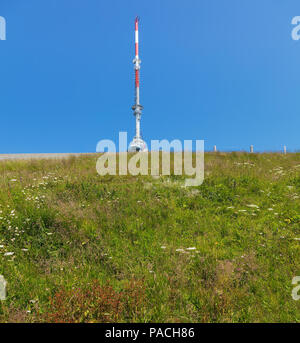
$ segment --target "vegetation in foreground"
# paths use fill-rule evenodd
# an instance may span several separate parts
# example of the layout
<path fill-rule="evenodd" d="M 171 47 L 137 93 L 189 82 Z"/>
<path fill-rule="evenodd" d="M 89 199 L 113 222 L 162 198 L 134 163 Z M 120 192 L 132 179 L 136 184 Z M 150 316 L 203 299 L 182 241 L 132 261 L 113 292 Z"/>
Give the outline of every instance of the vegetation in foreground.
<path fill-rule="evenodd" d="M 182 188 L 178 182 L 182 177 L 174 176 L 155 179 L 150 176 L 98 176 L 95 168 L 97 156 L 86 156 L 61 160 L 9 161 L 0 162 L 0 272 L 8 282 L 8 299 L 0 302 L 0 322 L 300 322 L 300 301 L 292 300 L 292 278 L 300 274 L 300 153 L 288 154 L 206 153 L 205 158 L 205 181 L 200 187 Z"/>

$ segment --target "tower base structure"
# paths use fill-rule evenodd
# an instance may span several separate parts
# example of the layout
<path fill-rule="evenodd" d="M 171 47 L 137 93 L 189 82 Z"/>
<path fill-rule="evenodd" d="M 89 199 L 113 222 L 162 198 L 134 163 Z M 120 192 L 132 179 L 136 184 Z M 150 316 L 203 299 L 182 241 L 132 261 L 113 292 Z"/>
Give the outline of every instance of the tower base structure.
<path fill-rule="evenodd" d="M 130 144 L 128 150 L 128 152 L 147 152 L 148 150 L 146 142 L 141 139 L 142 138 L 135 137 L 134 138 Z"/>

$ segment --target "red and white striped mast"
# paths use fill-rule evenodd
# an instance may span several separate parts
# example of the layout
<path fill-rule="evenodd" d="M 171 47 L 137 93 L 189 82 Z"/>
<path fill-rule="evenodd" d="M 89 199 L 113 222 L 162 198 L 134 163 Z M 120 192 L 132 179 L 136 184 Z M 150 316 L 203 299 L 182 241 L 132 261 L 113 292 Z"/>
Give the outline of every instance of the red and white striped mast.
<path fill-rule="evenodd" d="M 136 17 L 135 22 L 135 58 L 133 61 L 133 62 L 135 66 L 135 87 L 136 95 L 136 104 L 134 105 L 140 105 L 139 102 L 139 73 L 141 60 L 139 58 L 139 41 L 138 36 L 139 38 L 138 25 L 139 19 L 140 18 Z"/>
<path fill-rule="evenodd" d="M 140 123 L 143 106 L 140 103 L 140 83 L 139 76 L 141 60 L 139 58 L 139 34 L 138 27 L 139 19 L 140 18 L 136 17 L 135 22 L 135 57 L 133 61 L 135 72 L 135 103 L 132 107 L 136 120 L 136 134 L 133 141 L 131 142 L 129 150 L 134 151 L 146 151 L 147 149 L 146 143 L 142 140 L 140 130 Z"/>

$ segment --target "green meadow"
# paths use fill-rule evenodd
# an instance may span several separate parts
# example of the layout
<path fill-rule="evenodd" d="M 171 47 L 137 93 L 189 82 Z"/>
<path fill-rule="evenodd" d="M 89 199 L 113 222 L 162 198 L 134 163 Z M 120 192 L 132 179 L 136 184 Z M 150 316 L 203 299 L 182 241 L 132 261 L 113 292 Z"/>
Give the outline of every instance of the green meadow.
<path fill-rule="evenodd" d="M 0 273 L 7 281 L 7 299 L 0 302 L 0 322 L 273 322 L 300 322 L 300 301 L 292 299 L 292 278 L 300 275 L 300 153 L 283 154 L 271 153 L 254 154 L 242 153 L 205 153 L 205 180 L 199 187 L 182 187 L 183 176 L 99 176 L 96 171 L 97 154 L 58 160 L 0 161 Z"/>

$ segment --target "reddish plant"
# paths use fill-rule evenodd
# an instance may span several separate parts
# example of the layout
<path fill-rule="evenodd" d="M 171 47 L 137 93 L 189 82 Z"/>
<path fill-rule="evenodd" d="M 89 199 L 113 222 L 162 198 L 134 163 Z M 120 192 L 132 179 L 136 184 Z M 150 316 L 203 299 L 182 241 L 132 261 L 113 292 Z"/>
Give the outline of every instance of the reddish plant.
<path fill-rule="evenodd" d="M 50 299 L 49 311 L 43 315 L 43 320 L 47 322 L 59 323 L 99 322 L 109 322 L 128 321 L 138 317 L 144 300 L 144 288 L 142 283 L 133 281 L 125 286 L 124 290 L 117 292 L 109 284 L 101 286 L 98 281 L 94 281 L 88 287 L 71 290 L 62 289 L 56 293 Z"/>

